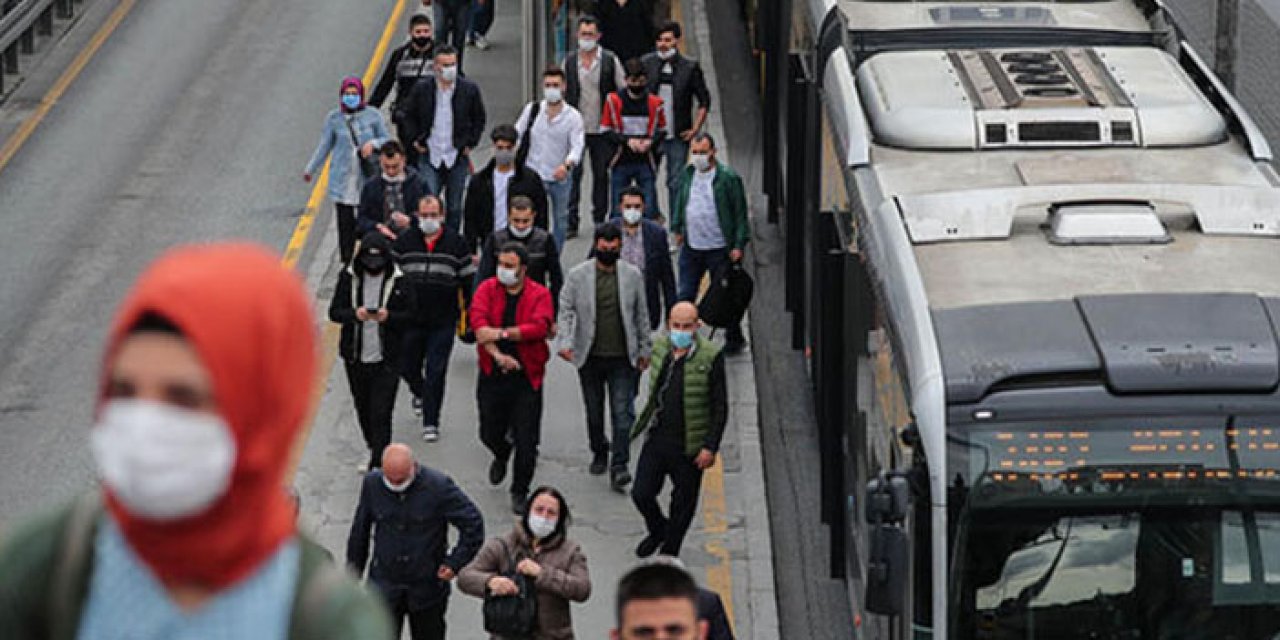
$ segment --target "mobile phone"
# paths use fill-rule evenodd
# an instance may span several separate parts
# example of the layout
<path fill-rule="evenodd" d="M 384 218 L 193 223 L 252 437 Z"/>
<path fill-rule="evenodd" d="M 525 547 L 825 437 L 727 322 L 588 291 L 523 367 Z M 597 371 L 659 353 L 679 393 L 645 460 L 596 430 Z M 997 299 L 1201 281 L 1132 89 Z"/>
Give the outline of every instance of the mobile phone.
<path fill-rule="evenodd" d="M 370 308 L 366 308 L 366 313 L 371 316 L 374 316 L 378 314 L 380 310 L 378 307 L 374 307 Z"/>

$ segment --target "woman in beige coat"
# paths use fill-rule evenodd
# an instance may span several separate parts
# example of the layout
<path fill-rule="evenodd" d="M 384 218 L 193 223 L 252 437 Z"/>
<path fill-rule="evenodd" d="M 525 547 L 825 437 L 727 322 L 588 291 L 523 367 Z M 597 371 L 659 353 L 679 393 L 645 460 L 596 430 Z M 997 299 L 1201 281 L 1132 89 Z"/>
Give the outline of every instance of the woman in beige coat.
<path fill-rule="evenodd" d="M 570 640 L 574 638 L 569 602 L 585 602 L 591 594 L 591 584 L 586 559 L 578 543 L 567 538 L 567 526 L 571 518 L 566 501 L 558 490 L 544 486 L 533 491 L 526 506 L 525 515 L 506 535 L 488 540 L 471 563 L 462 570 L 458 577 L 458 587 L 463 593 L 482 598 L 489 593 L 508 595 L 517 593 L 516 583 L 500 574 L 510 571 L 511 557 L 515 562 L 515 571 L 532 578 L 537 592 L 538 611 L 537 624 L 531 640 Z"/>

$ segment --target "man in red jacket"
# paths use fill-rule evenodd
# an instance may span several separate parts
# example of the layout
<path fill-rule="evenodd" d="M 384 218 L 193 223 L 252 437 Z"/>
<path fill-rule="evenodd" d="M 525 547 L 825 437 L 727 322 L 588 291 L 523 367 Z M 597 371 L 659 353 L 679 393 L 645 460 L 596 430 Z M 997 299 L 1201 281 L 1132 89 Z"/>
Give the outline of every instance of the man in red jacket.
<path fill-rule="evenodd" d="M 535 467 L 542 409 L 542 383 L 550 353 L 546 342 L 554 317 L 551 295 L 544 286 L 527 278 L 528 253 L 519 243 L 508 243 L 499 250 L 496 274 L 479 285 L 473 297 L 470 317 L 476 336 L 480 368 L 477 393 L 482 443 L 495 455 L 489 470 L 489 481 L 496 486 L 504 480 L 513 448 L 515 453 L 514 472 L 510 489 L 513 511 L 522 515 Z"/>

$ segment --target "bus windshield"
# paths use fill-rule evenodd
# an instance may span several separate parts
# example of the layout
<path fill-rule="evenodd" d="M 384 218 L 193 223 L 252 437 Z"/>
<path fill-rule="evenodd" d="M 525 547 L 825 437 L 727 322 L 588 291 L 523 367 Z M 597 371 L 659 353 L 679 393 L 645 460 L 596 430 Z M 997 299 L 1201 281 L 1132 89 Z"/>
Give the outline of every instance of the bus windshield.
<path fill-rule="evenodd" d="M 1280 639 L 1280 431 L 1275 420 L 1225 417 L 1148 420 L 1121 420 L 980 425 L 953 430 L 949 459 L 953 479 L 949 499 L 956 517 L 954 600 L 959 638 L 985 639 L 1080 638 Z"/>

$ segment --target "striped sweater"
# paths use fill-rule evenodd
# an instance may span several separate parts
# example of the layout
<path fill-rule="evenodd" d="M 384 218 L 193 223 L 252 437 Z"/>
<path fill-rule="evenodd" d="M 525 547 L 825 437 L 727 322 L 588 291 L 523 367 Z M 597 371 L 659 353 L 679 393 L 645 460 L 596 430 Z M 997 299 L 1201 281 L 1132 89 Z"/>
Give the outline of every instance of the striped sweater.
<path fill-rule="evenodd" d="M 414 319 L 411 326 L 421 328 L 438 328 L 456 323 L 461 310 L 470 305 L 475 268 L 470 252 L 461 236 L 446 227 L 433 245 L 428 245 L 422 231 L 416 226 L 411 226 L 399 235 L 392 249 L 397 263 L 414 291 Z"/>

